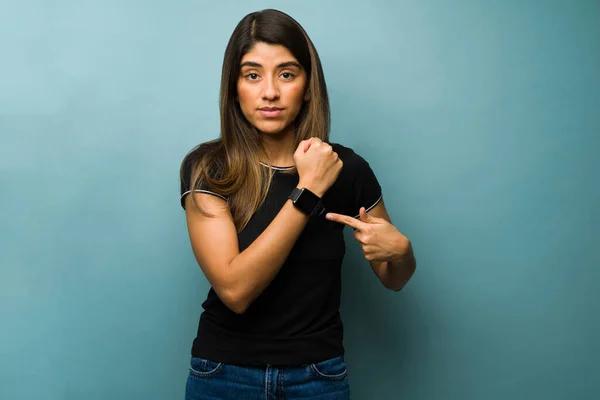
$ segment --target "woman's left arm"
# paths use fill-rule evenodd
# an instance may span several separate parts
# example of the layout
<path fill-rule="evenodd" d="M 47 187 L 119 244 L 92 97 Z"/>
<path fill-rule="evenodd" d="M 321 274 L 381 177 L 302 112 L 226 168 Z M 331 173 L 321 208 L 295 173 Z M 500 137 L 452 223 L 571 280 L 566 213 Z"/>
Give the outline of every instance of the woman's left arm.
<path fill-rule="evenodd" d="M 416 269 L 416 261 L 410 240 L 400 232 L 397 228 L 393 226 L 382 199 L 376 206 L 367 213 L 364 208 L 360 208 L 360 215 L 358 219 L 349 216 L 332 213 L 327 214 L 327 219 L 347 225 L 354 229 L 354 237 L 360 244 L 366 259 L 370 262 L 373 271 L 385 287 L 391 290 L 400 291 L 412 277 Z"/>

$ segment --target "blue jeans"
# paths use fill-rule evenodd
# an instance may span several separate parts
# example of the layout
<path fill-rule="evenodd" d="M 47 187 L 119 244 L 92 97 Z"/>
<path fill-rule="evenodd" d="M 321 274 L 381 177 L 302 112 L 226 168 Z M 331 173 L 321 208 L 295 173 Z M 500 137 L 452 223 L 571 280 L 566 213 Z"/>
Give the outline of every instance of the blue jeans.
<path fill-rule="evenodd" d="M 249 400 L 290 400 L 295 399 L 346 400 L 350 399 L 346 364 L 343 356 L 333 358 L 317 363 L 299 367 L 276 368 L 271 366 L 259 367 L 244 367 L 221 363 L 201 358 L 192 357 L 189 372 L 187 379 L 185 400 L 214 400 L 218 399 Z"/>

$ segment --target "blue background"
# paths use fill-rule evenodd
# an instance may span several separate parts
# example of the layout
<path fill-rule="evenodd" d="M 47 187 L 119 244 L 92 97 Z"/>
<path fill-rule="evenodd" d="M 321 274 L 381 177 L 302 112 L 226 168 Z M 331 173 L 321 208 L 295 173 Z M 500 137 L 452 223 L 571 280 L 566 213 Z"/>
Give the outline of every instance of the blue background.
<path fill-rule="evenodd" d="M 596 1 L 302 1 L 55 1 L 0 1 L 0 328 L 0 399 L 182 399 L 191 343 L 208 286 L 191 253 L 178 191 L 178 165 L 190 147 L 219 135 L 218 96 L 221 63 L 225 45 L 235 25 L 248 12 L 273 6 L 291 14 L 306 28 L 321 55 L 331 96 L 334 140 L 351 147 L 368 160 L 382 183 L 386 204 L 397 227 L 413 241 L 419 264 L 415 277 L 401 293 L 387 292 L 377 281 L 350 235 L 344 274 L 343 313 L 352 390 L 355 399 L 600 399 L 599 243 L 600 227 L 600 2 Z"/>

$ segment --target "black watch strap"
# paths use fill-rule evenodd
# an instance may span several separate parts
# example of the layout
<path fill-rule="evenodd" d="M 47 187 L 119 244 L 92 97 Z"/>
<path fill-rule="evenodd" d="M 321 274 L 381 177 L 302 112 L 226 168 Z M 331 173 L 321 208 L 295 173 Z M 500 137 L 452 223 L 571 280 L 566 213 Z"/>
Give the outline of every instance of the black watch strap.
<path fill-rule="evenodd" d="M 322 203 L 322 199 L 309 190 L 305 188 L 294 188 L 289 196 L 293 203 L 295 207 L 304 213 L 310 216 L 320 216 L 325 213 L 325 209 Z"/>

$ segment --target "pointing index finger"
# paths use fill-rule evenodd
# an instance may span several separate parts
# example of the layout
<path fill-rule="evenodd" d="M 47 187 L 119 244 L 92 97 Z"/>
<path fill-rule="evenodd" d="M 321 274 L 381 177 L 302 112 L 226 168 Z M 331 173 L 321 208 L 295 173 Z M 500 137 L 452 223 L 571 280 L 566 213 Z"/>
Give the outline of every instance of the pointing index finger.
<path fill-rule="evenodd" d="M 360 221 L 350 216 L 333 213 L 327 213 L 326 216 L 327 219 L 336 222 L 344 224 L 358 230 L 362 229 L 361 228 L 363 223 Z"/>

